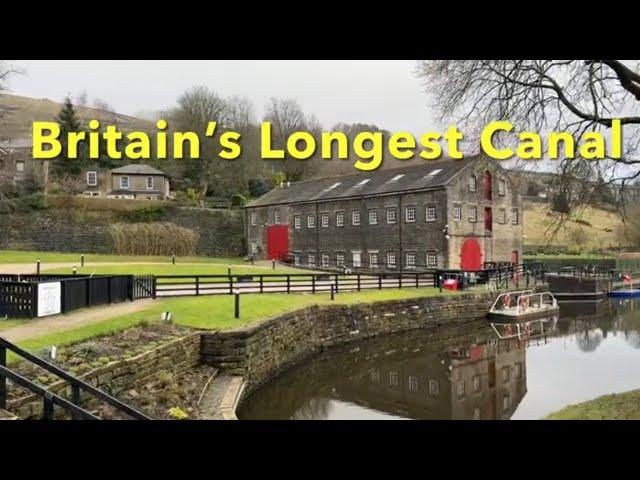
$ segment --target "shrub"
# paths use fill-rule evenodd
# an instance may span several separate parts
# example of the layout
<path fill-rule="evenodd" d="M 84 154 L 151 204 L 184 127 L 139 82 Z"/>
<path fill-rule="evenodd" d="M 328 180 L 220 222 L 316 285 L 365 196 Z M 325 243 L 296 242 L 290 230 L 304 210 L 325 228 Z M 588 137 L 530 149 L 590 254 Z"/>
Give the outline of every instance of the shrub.
<path fill-rule="evenodd" d="M 109 232 L 113 241 L 114 253 L 124 255 L 140 255 L 167 256 L 171 255 L 184 256 L 195 255 L 200 235 L 192 230 L 169 223 L 118 223 L 109 226 Z"/>
<path fill-rule="evenodd" d="M 247 201 L 246 197 L 241 194 L 233 194 L 231 198 L 231 205 L 234 207 L 241 207 L 245 205 Z"/>
<path fill-rule="evenodd" d="M 178 407 L 172 407 L 168 412 L 170 418 L 174 419 L 175 420 L 185 420 L 189 417 L 187 413 L 185 411 Z"/>
<path fill-rule="evenodd" d="M 120 217 L 123 220 L 129 222 L 152 222 L 160 220 L 166 211 L 166 207 L 162 206 L 151 206 L 136 210 L 128 211 L 121 212 Z"/>

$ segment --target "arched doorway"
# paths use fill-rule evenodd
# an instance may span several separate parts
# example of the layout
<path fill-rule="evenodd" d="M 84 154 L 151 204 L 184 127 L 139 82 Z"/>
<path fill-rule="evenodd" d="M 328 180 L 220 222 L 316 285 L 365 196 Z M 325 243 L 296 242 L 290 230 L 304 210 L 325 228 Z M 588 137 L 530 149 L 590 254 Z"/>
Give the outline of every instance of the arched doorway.
<path fill-rule="evenodd" d="M 482 267 L 482 254 L 480 246 L 476 239 L 468 239 L 462 244 L 460 263 L 460 268 L 463 270 L 480 270 Z"/>

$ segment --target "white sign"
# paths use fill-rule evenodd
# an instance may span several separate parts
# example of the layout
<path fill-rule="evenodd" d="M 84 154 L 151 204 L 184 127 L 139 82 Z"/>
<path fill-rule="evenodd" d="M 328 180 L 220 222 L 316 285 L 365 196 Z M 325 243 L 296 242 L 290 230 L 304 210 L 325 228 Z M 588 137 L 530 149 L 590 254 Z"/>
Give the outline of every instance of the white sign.
<path fill-rule="evenodd" d="M 61 313 L 61 282 L 48 282 L 46 283 L 39 283 L 37 286 L 37 316 L 40 317 L 57 314 Z"/>

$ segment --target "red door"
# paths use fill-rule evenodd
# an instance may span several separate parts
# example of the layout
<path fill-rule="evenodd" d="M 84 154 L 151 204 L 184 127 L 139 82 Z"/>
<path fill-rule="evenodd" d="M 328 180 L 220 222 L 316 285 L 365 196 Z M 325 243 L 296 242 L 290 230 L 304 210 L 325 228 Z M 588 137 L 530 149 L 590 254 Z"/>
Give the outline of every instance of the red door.
<path fill-rule="evenodd" d="M 282 260 L 289 252 L 289 234 L 287 225 L 273 225 L 268 227 L 267 228 L 267 255 L 268 259 Z"/>
<path fill-rule="evenodd" d="M 482 266 L 482 255 L 480 246 L 476 239 L 466 239 L 462 246 L 460 266 L 461 270 L 481 270 Z"/>

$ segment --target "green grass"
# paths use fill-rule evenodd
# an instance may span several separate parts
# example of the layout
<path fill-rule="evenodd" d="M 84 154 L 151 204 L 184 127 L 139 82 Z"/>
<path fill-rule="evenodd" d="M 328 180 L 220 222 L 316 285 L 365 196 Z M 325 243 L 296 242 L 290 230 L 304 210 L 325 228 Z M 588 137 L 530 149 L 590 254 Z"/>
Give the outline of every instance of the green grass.
<path fill-rule="evenodd" d="M 615 256 L 611 254 L 601 253 L 592 253 L 570 254 L 563 254 L 540 254 L 532 255 L 530 254 L 524 255 L 524 258 L 528 260 L 533 260 L 556 259 L 560 260 L 565 259 L 583 259 L 587 260 L 604 259 L 615 258 Z"/>
<path fill-rule="evenodd" d="M 241 319 L 234 319 L 234 296 L 223 295 L 158 299 L 152 306 L 142 311 L 115 317 L 89 325 L 53 333 L 18 342 L 20 346 L 30 351 L 38 351 L 53 345 L 59 346 L 74 343 L 94 337 L 111 334 L 138 324 L 144 321 L 159 321 L 162 312 L 170 311 L 176 324 L 199 329 L 228 329 L 240 327 L 273 316 L 313 305 L 340 304 L 351 304 L 440 295 L 438 289 L 432 288 L 398 290 L 394 289 L 347 293 L 339 293 L 332 302 L 329 294 L 260 294 L 241 296 Z M 456 295 L 456 292 L 444 291 L 443 295 Z"/>
<path fill-rule="evenodd" d="M 13 319 L 0 319 L 0 332 L 23 324 L 29 320 Z"/>
<path fill-rule="evenodd" d="M 36 263 L 37 259 L 40 259 L 42 263 L 75 262 L 80 263 L 80 253 L 67 253 L 28 251 L 3 250 L 0 253 L 0 264 L 5 263 Z M 91 254 L 87 253 L 85 256 L 85 262 L 127 262 L 131 263 L 150 262 L 171 262 L 170 256 L 131 256 L 100 254 Z M 192 257 L 177 257 L 177 263 L 211 263 L 216 264 L 243 263 L 242 258 L 228 258 L 197 256 Z"/>
<path fill-rule="evenodd" d="M 607 395 L 585 402 L 575 405 L 571 405 L 549 415 L 545 418 L 551 420 L 640 420 L 640 390 L 636 390 L 619 394 Z"/>
<path fill-rule="evenodd" d="M 227 275 L 229 264 L 231 265 L 231 271 L 233 275 L 260 274 L 288 274 L 304 273 L 304 270 L 297 269 L 284 266 L 277 266 L 274 271 L 266 262 L 259 262 L 253 266 L 249 264 L 239 263 L 212 264 L 196 264 L 188 265 L 178 264 L 174 265 L 170 264 L 162 264 L 156 265 L 127 263 L 120 265 L 98 266 L 87 266 L 83 268 L 77 267 L 77 274 L 126 274 L 145 275 L 149 274 L 158 275 Z M 73 268 L 46 269 L 46 273 L 72 273 Z M 184 279 L 188 282 L 193 282 L 193 279 Z"/>

